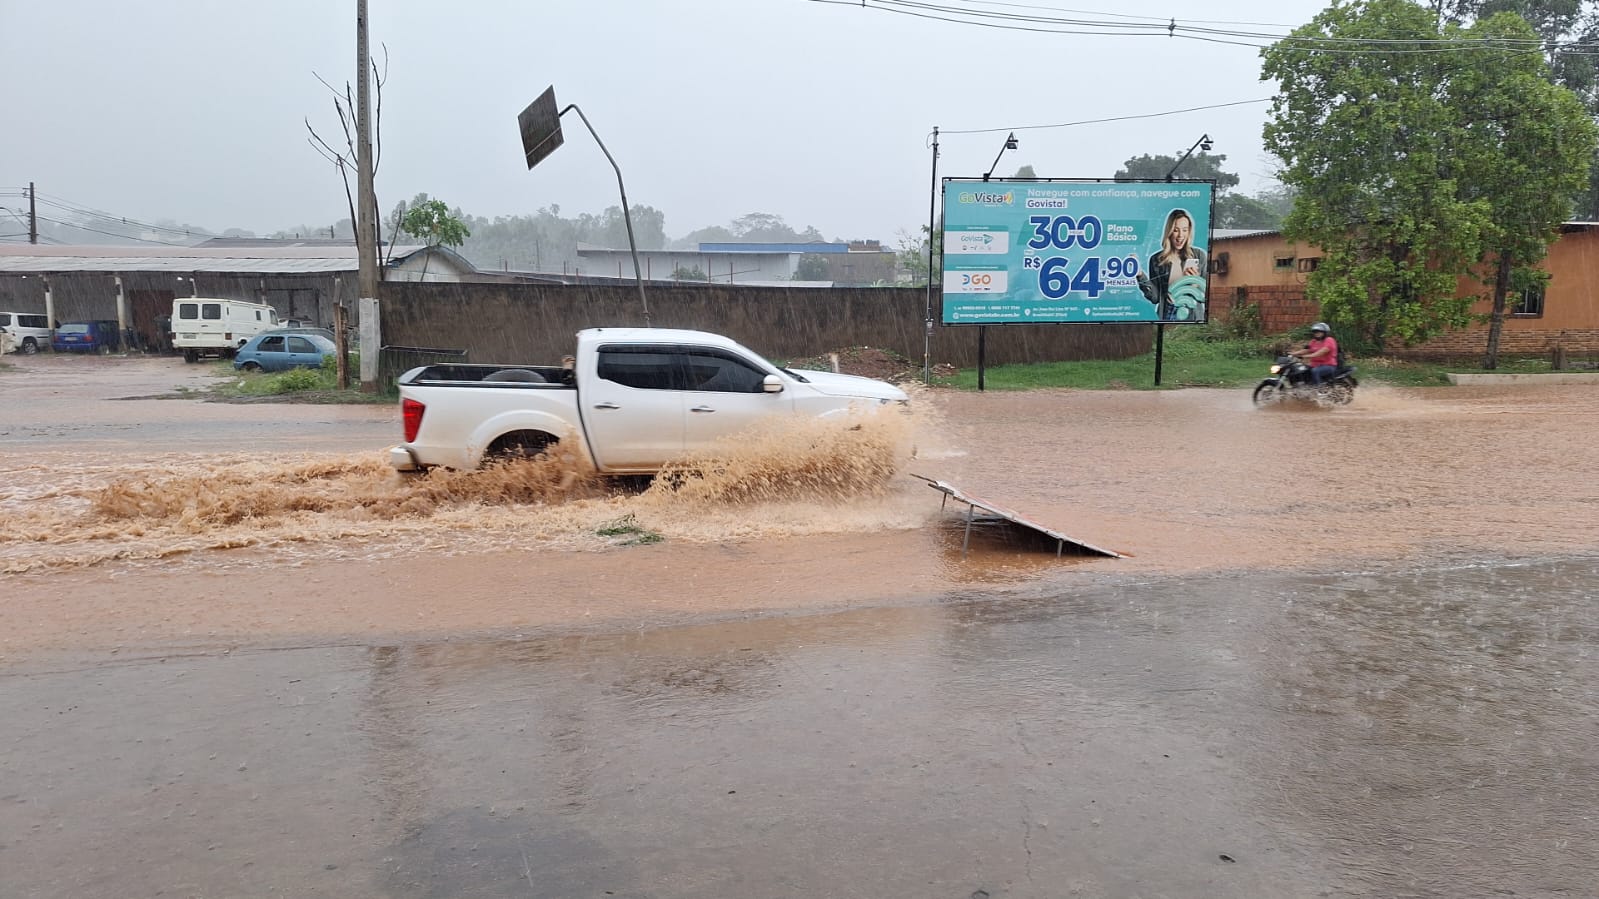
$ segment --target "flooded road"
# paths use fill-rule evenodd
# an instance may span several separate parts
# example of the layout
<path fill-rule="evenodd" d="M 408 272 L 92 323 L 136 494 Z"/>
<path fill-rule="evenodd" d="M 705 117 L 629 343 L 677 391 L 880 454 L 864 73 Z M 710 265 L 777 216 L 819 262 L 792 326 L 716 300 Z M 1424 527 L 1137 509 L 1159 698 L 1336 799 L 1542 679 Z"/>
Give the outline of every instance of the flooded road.
<path fill-rule="evenodd" d="M 1596 393 L 1582 386 L 1367 391 L 1347 410 L 1250 409 L 1247 391 L 923 395 L 898 474 L 878 482 L 860 460 L 901 448 L 900 432 L 862 429 L 826 476 L 803 475 L 755 445 L 726 479 L 680 495 L 584 485 L 553 493 L 548 470 L 419 484 L 373 464 L 399 428 L 392 408 L 228 405 L 142 398 L 208 377 L 173 360 L 29 360 L 0 375 L 10 421 L 0 428 L 0 589 L 0 896 L 250 895 L 341 896 L 1359 896 L 1586 895 L 1597 881 L 1595 611 Z M 957 515 L 906 471 L 944 479 L 1131 558 L 1059 561 L 986 531 L 963 559 Z"/>

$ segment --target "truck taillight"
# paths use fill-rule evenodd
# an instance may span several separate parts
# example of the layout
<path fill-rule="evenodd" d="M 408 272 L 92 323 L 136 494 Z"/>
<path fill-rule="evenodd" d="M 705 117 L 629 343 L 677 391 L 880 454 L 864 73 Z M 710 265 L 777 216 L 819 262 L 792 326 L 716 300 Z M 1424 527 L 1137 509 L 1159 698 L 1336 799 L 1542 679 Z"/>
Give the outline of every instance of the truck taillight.
<path fill-rule="evenodd" d="M 425 405 L 415 400 L 407 398 L 402 401 L 402 412 L 404 428 L 404 438 L 407 443 L 412 442 L 416 439 L 425 410 Z"/>

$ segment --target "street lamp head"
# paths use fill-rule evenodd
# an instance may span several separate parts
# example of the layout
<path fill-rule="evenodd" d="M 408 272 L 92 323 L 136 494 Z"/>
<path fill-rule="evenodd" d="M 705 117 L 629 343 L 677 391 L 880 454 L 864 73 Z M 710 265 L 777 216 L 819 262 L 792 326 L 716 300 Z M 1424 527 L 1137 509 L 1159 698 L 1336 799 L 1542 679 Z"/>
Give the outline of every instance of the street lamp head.
<path fill-rule="evenodd" d="M 1200 144 L 1200 149 L 1205 152 L 1209 152 L 1213 146 L 1211 138 L 1207 135 L 1202 136 Z"/>
<path fill-rule="evenodd" d="M 1018 148 L 1018 141 L 1014 133 L 1010 133 L 1005 142 L 1004 149 L 1009 150 L 1014 150 Z"/>

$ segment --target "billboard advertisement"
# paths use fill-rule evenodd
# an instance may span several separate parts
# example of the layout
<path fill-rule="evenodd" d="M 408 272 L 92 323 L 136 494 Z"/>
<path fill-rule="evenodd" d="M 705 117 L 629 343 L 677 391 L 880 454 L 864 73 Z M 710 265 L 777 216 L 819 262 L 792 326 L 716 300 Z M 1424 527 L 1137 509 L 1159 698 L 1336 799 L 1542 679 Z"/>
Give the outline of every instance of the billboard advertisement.
<path fill-rule="evenodd" d="M 944 183 L 942 321 L 945 325 L 1058 323 L 1201 322 L 1206 320 L 1213 183 L 1207 182 L 995 181 L 947 179 Z"/>

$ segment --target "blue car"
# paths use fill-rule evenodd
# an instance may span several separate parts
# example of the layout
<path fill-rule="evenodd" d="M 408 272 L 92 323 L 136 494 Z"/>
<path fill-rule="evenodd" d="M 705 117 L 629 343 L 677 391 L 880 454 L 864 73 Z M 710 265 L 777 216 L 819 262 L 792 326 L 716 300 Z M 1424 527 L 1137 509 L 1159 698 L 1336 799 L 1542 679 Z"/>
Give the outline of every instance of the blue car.
<path fill-rule="evenodd" d="M 87 352 L 105 355 L 121 347 L 118 322 L 109 320 L 70 322 L 60 325 L 55 331 L 50 345 L 55 352 Z"/>
<path fill-rule="evenodd" d="M 266 332 L 253 337 L 236 352 L 233 362 L 235 370 L 276 372 L 297 368 L 319 368 L 324 358 L 336 355 L 336 348 L 332 340 L 315 333 Z"/>

